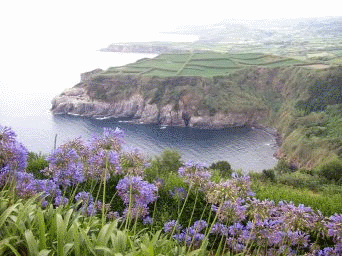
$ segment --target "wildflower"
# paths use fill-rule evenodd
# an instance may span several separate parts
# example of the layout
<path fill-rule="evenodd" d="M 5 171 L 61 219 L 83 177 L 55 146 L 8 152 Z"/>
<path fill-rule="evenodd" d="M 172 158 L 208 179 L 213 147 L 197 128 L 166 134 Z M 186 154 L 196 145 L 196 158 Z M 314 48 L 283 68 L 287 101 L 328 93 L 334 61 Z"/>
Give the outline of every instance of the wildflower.
<path fill-rule="evenodd" d="M 122 130 L 118 128 L 114 129 L 108 128 L 104 128 L 103 134 L 102 137 L 101 137 L 94 135 L 90 141 L 90 145 L 89 145 L 93 152 L 99 149 L 108 150 L 113 150 L 117 152 L 120 152 L 122 147 L 124 134 Z"/>
<path fill-rule="evenodd" d="M 69 199 L 65 197 L 61 196 L 57 196 L 54 201 L 54 205 L 57 206 L 63 205 L 67 205 L 69 201 Z"/>
<path fill-rule="evenodd" d="M 174 189 L 173 190 L 169 190 L 170 195 L 175 199 L 178 200 L 183 200 L 185 199 L 187 195 L 187 191 L 182 187 L 174 187 Z"/>
<path fill-rule="evenodd" d="M 164 231 L 165 233 L 169 233 L 173 231 L 174 230 L 178 231 L 182 229 L 182 226 L 179 224 L 178 224 L 176 220 L 172 220 L 164 224 Z"/>
<path fill-rule="evenodd" d="M 78 183 L 82 183 L 84 180 L 83 169 L 83 165 L 79 162 L 77 163 L 69 163 L 66 169 L 58 170 L 54 173 L 54 175 L 53 180 L 57 183 L 55 184 L 60 185 L 66 188 L 66 187 L 74 185 Z"/>
<path fill-rule="evenodd" d="M 207 184 L 210 180 L 211 174 L 207 169 L 207 165 L 205 164 L 199 163 L 195 163 L 191 161 L 188 161 L 184 166 L 179 168 L 178 172 L 179 176 L 184 178 L 184 180 L 192 185 L 195 185 L 204 189 Z"/>
<path fill-rule="evenodd" d="M 118 194 L 126 205 L 131 208 L 131 216 L 136 218 L 141 217 L 148 215 L 148 209 L 147 205 L 156 200 L 157 198 L 157 190 L 158 190 L 156 186 L 145 181 L 141 177 L 137 176 L 126 176 L 125 178 L 121 179 L 118 183 L 116 187 Z M 127 217 L 129 208 L 126 208 L 124 214 Z"/>
<path fill-rule="evenodd" d="M 215 223 L 212 228 L 210 232 L 210 233 L 226 236 L 228 236 L 228 227 L 226 225 L 219 223 Z"/>
<path fill-rule="evenodd" d="M 120 161 L 120 157 L 118 153 L 115 151 L 109 150 L 111 151 L 106 151 L 101 148 L 100 148 L 95 151 L 92 151 L 92 153 L 88 161 L 88 167 L 85 173 L 87 179 L 104 180 L 104 178 L 108 180 L 109 179 L 111 174 L 119 174 L 121 171 Z M 106 177 L 103 176 L 106 174 Z"/>
<path fill-rule="evenodd" d="M 26 148 L 20 143 L 15 140 L 16 135 L 12 129 L 7 127 L 0 126 L 0 186 L 4 184 L 6 179 L 15 171 L 24 171 L 27 165 L 27 160 L 28 152 Z"/>
<path fill-rule="evenodd" d="M 145 225 L 150 224 L 150 226 L 153 222 L 153 219 L 149 216 L 148 216 L 143 219 L 143 224 Z"/>
<path fill-rule="evenodd" d="M 209 225 L 207 223 L 205 220 L 197 220 L 199 221 L 195 221 L 193 225 L 193 228 L 197 231 L 195 232 L 200 232 Z"/>
<path fill-rule="evenodd" d="M 84 192 L 80 192 L 75 196 L 75 200 L 78 202 L 81 202 L 83 206 L 84 205 L 87 205 L 93 203 L 93 198 L 91 194 L 87 192 L 83 191 Z"/>

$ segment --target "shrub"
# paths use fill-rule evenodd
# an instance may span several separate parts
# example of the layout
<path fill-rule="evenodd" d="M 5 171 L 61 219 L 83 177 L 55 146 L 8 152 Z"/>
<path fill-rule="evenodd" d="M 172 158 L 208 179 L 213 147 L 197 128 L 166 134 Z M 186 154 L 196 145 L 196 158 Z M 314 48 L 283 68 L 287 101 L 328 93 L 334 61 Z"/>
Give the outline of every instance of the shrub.
<path fill-rule="evenodd" d="M 275 179 L 275 174 L 274 170 L 270 169 L 264 169 L 262 172 L 261 178 L 265 180 L 267 179 L 271 181 L 274 181 Z"/>
<path fill-rule="evenodd" d="M 286 173 L 281 175 L 277 178 L 278 183 L 282 183 L 283 184 L 292 186 L 296 188 L 305 188 L 309 189 L 313 191 L 317 191 L 320 190 L 320 187 L 323 182 L 324 184 L 324 181 L 315 176 L 297 171 L 297 172 L 290 173 Z"/>
<path fill-rule="evenodd" d="M 332 160 L 324 164 L 320 167 L 320 175 L 324 177 L 329 180 L 340 181 L 341 181 L 342 177 L 342 161 L 340 160 L 334 159 L 336 160 Z"/>
<path fill-rule="evenodd" d="M 208 168 L 212 169 L 219 170 L 221 174 L 222 177 L 230 177 L 232 173 L 231 165 L 226 161 L 218 161 L 214 163 Z"/>
<path fill-rule="evenodd" d="M 26 169 L 27 172 L 32 173 L 35 177 L 36 178 L 42 179 L 46 179 L 46 176 L 41 173 L 41 170 L 43 170 L 47 167 L 49 166 L 48 162 L 43 155 L 39 153 L 39 154 L 33 152 L 29 152 L 28 157 L 28 163 Z"/>
<path fill-rule="evenodd" d="M 275 168 L 274 166 L 274 171 L 279 174 L 288 173 L 292 172 L 292 170 L 290 166 L 286 161 L 287 160 L 281 159 L 280 159 L 277 164 Z"/>
<path fill-rule="evenodd" d="M 181 156 L 179 152 L 177 150 L 173 149 L 165 149 L 161 154 L 161 155 L 156 157 L 151 161 L 151 165 L 150 167 L 145 169 L 145 174 L 147 175 L 147 179 L 150 181 L 154 180 L 156 178 L 161 177 L 168 176 L 169 173 L 173 172 L 177 172 L 178 170 L 182 165 Z"/>

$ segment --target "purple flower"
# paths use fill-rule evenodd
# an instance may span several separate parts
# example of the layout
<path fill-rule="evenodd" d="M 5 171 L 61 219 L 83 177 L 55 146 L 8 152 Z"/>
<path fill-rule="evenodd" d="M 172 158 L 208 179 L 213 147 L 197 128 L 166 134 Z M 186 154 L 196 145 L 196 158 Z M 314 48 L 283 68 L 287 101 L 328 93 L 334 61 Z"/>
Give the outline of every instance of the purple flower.
<path fill-rule="evenodd" d="M 93 203 L 93 199 L 92 195 L 88 192 L 82 191 L 84 192 L 79 192 L 75 197 L 75 199 L 77 202 L 81 202 L 83 206 L 84 205 L 87 205 Z"/>
<path fill-rule="evenodd" d="M 65 188 L 69 186 L 75 185 L 84 181 L 83 169 L 83 165 L 79 162 L 77 163 L 72 163 L 68 164 L 67 168 L 62 170 L 59 170 L 56 172 L 54 174 L 53 180 L 59 185 L 63 186 Z"/>
<path fill-rule="evenodd" d="M 179 168 L 178 172 L 179 176 L 184 178 L 185 181 L 189 183 L 200 187 L 203 188 L 208 184 L 210 180 L 211 174 L 208 170 L 206 164 L 199 163 L 195 163 L 191 161 L 188 161 L 184 166 Z"/>
<path fill-rule="evenodd" d="M 173 230 L 178 231 L 182 229 L 182 226 L 179 224 L 178 224 L 176 220 L 172 220 L 164 224 L 164 231 L 165 233 L 169 233 L 173 231 Z"/>
<path fill-rule="evenodd" d="M 170 195 L 175 199 L 178 200 L 183 200 L 185 199 L 187 195 L 187 191 L 182 187 L 174 187 L 174 189 L 173 190 L 169 190 Z"/>
<path fill-rule="evenodd" d="M 127 206 L 130 202 L 131 197 L 133 201 L 133 202 L 130 203 L 137 204 L 142 204 L 147 205 L 157 199 L 157 193 L 156 195 L 157 190 L 158 190 L 156 186 L 145 181 L 140 177 L 138 176 L 126 176 L 117 183 L 116 189 L 118 190 L 118 194 Z"/>
<path fill-rule="evenodd" d="M 195 221 L 192 227 L 197 231 L 195 232 L 200 232 L 209 225 L 207 223 L 205 220 L 197 220 L 199 221 Z"/>
<path fill-rule="evenodd" d="M 116 187 L 118 194 L 126 205 L 128 207 L 124 211 L 124 217 L 130 216 L 135 218 L 144 217 L 149 214 L 148 209 L 148 205 L 157 199 L 157 190 L 158 190 L 156 186 L 145 181 L 141 177 L 137 176 L 126 176 L 118 182 Z"/>
<path fill-rule="evenodd" d="M 117 128 L 115 130 L 110 128 L 104 128 L 103 136 L 99 137 L 95 135 L 90 141 L 90 147 L 93 151 L 95 150 L 96 151 L 101 148 L 101 149 L 106 150 L 113 150 L 117 152 L 120 152 L 124 141 L 123 139 L 124 135 L 123 131 L 121 129 Z"/>
<path fill-rule="evenodd" d="M 228 227 L 226 225 L 219 223 L 215 223 L 212 228 L 210 232 L 211 233 L 217 234 L 225 236 L 228 236 Z"/>
<path fill-rule="evenodd" d="M 20 143 L 15 140 L 16 135 L 9 127 L 4 127 L 0 125 L 0 182 L 0 186 L 3 185 L 1 181 L 6 179 L 11 172 L 18 171 L 22 171 L 26 168 L 27 162 L 28 150 Z"/>
<path fill-rule="evenodd" d="M 153 221 L 153 219 L 149 216 L 145 217 L 143 220 L 143 224 L 145 225 L 149 224 L 152 225 Z"/>
<path fill-rule="evenodd" d="M 91 180 L 95 179 L 96 180 L 103 180 L 104 178 L 109 179 L 111 174 L 120 174 L 121 172 L 120 160 L 120 156 L 117 152 L 112 150 L 108 151 L 104 150 L 100 148 L 95 151 L 92 151 L 92 153 L 90 157 L 89 156 L 88 167 L 86 174 L 87 179 Z M 106 177 L 103 176 L 106 174 Z"/>
<path fill-rule="evenodd" d="M 57 196 L 54 201 L 54 205 L 57 206 L 63 205 L 67 205 L 69 201 L 69 199 L 65 197 L 61 196 Z"/>

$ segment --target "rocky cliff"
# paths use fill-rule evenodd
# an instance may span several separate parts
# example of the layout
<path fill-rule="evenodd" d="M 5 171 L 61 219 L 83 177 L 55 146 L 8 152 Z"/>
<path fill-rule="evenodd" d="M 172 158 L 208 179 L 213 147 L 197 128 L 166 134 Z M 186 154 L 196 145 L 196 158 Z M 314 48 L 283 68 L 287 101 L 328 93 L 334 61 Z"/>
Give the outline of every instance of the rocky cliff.
<path fill-rule="evenodd" d="M 236 71 L 228 76 L 207 77 L 193 76 L 180 76 L 162 77 L 120 74 L 108 75 L 104 72 L 87 72 L 87 79 L 83 79 L 79 84 L 72 88 L 66 90 L 60 95 L 54 98 L 52 102 L 52 114 L 63 114 L 78 115 L 95 118 L 131 118 L 134 122 L 165 125 L 198 127 L 203 128 L 221 128 L 231 126 L 256 125 L 269 125 L 278 126 L 274 123 L 279 115 L 284 102 L 291 102 L 295 99 L 305 98 L 306 92 L 305 88 L 323 73 L 328 71 L 311 70 L 299 67 L 270 68 L 252 67 Z"/>
<path fill-rule="evenodd" d="M 204 128 L 221 128 L 231 126 L 242 126 L 250 124 L 258 124 L 263 122 L 269 115 L 270 109 L 264 104 L 257 106 L 253 105 L 253 100 L 248 99 L 248 95 L 242 93 L 239 97 L 242 97 L 241 101 L 248 104 L 238 106 L 233 102 L 237 99 L 234 92 L 230 101 L 224 107 L 224 102 L 214 102 L 215 107 L 211 106 L 212 102 L 219 93 L 216 86 L 227 86 L 227 78 L 180 77 L 170 77 L 166 78 L 154 77 L 145 77 L 129 75 L 103 76 L 100 75 L 84 80 L 73 88 L 65 90 L 62 94 L 54 98 L 52 102 L 52 112 L 55 114 L 63 114 L 78 115 L 95 118 L 131 118 L 134 122 L 165 125 L 180 126 L 186 126 Z M 216 104 L 223 104 L 222 106 Z"/>
<path fill-rule="evenodd" d="M 77 115 L 95 118 L 132 118 L 133 122 L 141 123 L 167 125 L 176 126 L 186 126 L 204 128 L 221 128 L 229 126 L 243 126 L 249 124 L 256 124 L 267 116 L 267 112 L 263 111 L 244 112 L 237 112 L 226 113 L 219 112 L 212 115 L 204 111 L 196 114 L 192 113 L 190 108 L 182 103 L 176 111 L 171 103 L 161 107 L 154 103 L 149 103 L 150 99 L 146 99 L 139 93 L 134 94 L 127 99 L 119 100 L 111 103 L 91 98 L 87 93 L 86 88 L 72 88 L 66 90 L 60 95 L 54 98 L 52 102 L 52 112 L 55 114 L 64 114 Z"/>

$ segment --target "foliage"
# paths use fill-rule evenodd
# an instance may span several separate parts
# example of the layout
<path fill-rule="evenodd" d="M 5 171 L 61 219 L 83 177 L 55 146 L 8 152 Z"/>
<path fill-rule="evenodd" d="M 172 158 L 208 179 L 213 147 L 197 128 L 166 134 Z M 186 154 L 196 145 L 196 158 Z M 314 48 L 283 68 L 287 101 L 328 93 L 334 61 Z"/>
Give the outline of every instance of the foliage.
<path fill-rule="evenodd" d="M 262 173 L 261 177 L 266 180 L 267 179 L 271 181 L 274 181 L 275 179 L 275 173 L 273 169 L 264 169 L 262 172 Z"/>
<path fill-rule="evenodd" d="M 280 159 L 277 164 L 274 168 L 274 171 L 279 174 L 288 173 L 292 172 L 291 166 L 287 163 L 285 159 Z"/>
<path fill-rule="evenodd" d="M 222 177 L 226 178 L 230 177 L 233 171 L 232 172 L 231 165 L 226 161 L 218 161 L 216 162 L 211 164 L 209 168 L 211 169 L 215 169 L 219 170 Z"/>
<path fill-rule="evenodd" d="M 305 111 L 305 114 L 309 114 L 311 112 L 315 112 L 324 110 L 328 105 L 332 105 L 342 103 L 342 77 L 338 76 L 337 77 L 333 77 L 323 81 L 319 80 L 310 86 L 308 91 L 310 96 L 307 100 L 303 101 L 297 101 L 296 107 Z"/>
<path fill-rule="evenodd" d="M 105 129 L 103 135 L 92 138 L 85 144 L 80 138 L 60 146 L 47 159 L 50 166 L 43 172 L 47 177 L 43 180 L 37 178 L 31 173 L 23 172 L 19 164 L 10 165 L 6 162 L 16 163 L 17 159 L 8 157 L 3 163 L 0 175 L 5 182 L 1 184 L 0 199 L 0 254 L 5 255 L 193 255 L 234 255 L 238 253 L 245 255 L 256 255 L 262 252 L 268 255 L 302 255 L 307 254 L 320 255 L 326 251 L 339 255 L 341 247 L 342 216 L 338 213 L 327 218 L 315 209 L 322 209 L 324 214 L 341 212 L 342 207 L 339 195 L 326 197 L 322 194 L 313 194 L 304 189 L 299 190 L 291 187 L 254 179 L 252 183 L 249 176 L 233 173 L 229 179 L 212 179 L 212 172 L 204 163 L 188 161 L 176 171 L 161 169 L 162 178 L 155 176 L 148 167 L 139 151 L 125 152 L 121 150 L 123 135 L 121 130 Z M 3 129 L 0 135 L 0 148 L 3 156 L 8 156 L 10 152 L 21 157 L 22 146 L 17 153 L 3 141 L 7 140 L 15 144 L 15 136 L 10 129 Z M 285 164 L 281 163 L 278 167 L 282 176 L 294 174 L 283 171 Z M 329 193 L 339 191 L 337 187 L 330 187 L 323 193 Z M 180 159 L 177 154 L 170 154 L 175 156 L 171 164 L 177 163 Z M 154 180 L 146 181 L 145 170 L 150 172 L 149 178 Z M 315 176 L 309 173 L 299 172 L 299 176 Z M 160 167 L 155 159 L 155 171 Z M 304 206 L 302 202 L 313 207 Z M 273 198 L 275 202 L 265 198 Z"/>
<path fill-rule="evenodd" d="M 323 164 L 322 165 L 319 169 L 320 169 L 320 175 L 329 180 L 333 180 L 339 182 L 341 182 L 342 180 L 342 161 L 340 160 L 335 159 L 333 160 L 332 160 Z"/>
<path fill-rule="evenodd" d="M 36 178 L 42 179 L 47 178 L 40 172 L 49 166 L 48 162 L 45 157 L 41 154 L 40 153 L 38 154 L 33 152 L 29 152 L 28 155 L 26 171 L 33 174 L 35 177 Z"/>

